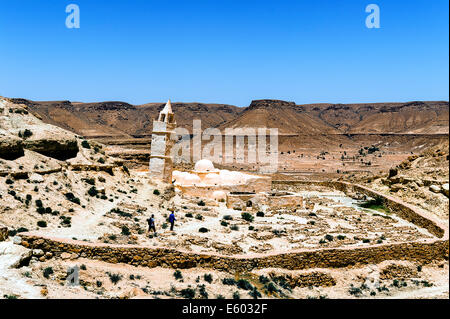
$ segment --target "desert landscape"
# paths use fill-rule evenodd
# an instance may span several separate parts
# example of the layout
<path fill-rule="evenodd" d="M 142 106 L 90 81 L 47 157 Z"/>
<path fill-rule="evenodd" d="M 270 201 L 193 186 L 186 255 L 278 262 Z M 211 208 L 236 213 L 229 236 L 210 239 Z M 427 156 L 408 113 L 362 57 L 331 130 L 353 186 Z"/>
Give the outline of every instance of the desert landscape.
<path fill-rule="evenodd" d="M 133 105 L 123 102 L 86 103 L 66 101 L 33 101 L 25 99 L 0 97 L 0 298 L 161 298 L 212 299 L 285 298 L 289 299 L 360 298 L 449 298 L 448 226 L 449 220 L 449 103 L 445 101 L 419 101 L 400 103 L 329 104 L 305 104 L 276 100 L 255 100 L 247 107 L 222 104 L 185 103 L 152 103 Z M 193 132 L 193 120 L 201 119 L 203 128 L 216 128 L 223 132 L 228 128 L 278 128 L 278 171 L 262 174 L 257 163 L 243 164 L 207 161 L 175 163 L 164 154 L 157 154 L 159 140 L 154 137 L 165 135 L 154 123 L 170 124 L 172 114 L 177 126 Z M 153 214 L 157 232 L 148 231 L 147 219 Z M 68 280 L 76 267 L 79 283 L 72 286 Z M 162 179 L 151 175 L 163 164 Z M 170 230 L 170 213 L 176 216 L 174 231 Z"/>

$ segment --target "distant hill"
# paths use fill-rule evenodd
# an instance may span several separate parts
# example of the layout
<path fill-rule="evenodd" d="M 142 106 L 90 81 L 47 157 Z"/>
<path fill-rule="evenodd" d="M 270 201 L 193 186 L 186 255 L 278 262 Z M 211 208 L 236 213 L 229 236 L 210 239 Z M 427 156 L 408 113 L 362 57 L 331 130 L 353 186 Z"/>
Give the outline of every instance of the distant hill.
<path fill-rule="evenodd" d="M 295 134 L 304 135 L 369 134 L 449 134 L 449 103 L 445 101 L 421 101 L 402 103 L 327 104 L 312 104 L 298 105 L 293 102 L 266 99 L 253 101 L 245 108 L 223 104 L 183 103 L 172 103 L 173 108 L 178 126 L 192 130 L 192 119 L 202 119 L 202 128 L 216 127 L 220 129 L 240 127 L 259 127 L 278 128 L 280 134 L 287 135 Z M 45 122 L 59 126 L 89 138 L 102 137 L 121 138 L 144 137 L 152 134 L 152 122 L 165 103 L 151 103 L 136 105 L 116 101 L 92 103 L 85 103 L 65 101 L 33 101 L 22 99 L 11 99 L 17 103 L 26 104 L 31 112 L 39 116 Z"/>

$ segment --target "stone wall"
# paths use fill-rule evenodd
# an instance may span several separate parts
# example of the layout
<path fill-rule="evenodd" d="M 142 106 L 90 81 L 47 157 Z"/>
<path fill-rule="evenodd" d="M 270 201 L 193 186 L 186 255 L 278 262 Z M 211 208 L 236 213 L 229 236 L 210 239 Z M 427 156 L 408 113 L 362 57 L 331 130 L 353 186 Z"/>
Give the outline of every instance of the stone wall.
<path fill-rule="evenodd" d="M 174 249 L 147 247 L 128 245 L 113 245 L 100 243 L 95 244 L 71 240 L 63 240 L 38 236 L 28 233 L 22 233 L 22 246 L 34 249 L 41 249 L 45 252 L 51 252 L 53 256 L 60 257 L 63 253 L 72 255 L 73 258 L 83 257 L 111 263 L 125 263 L 137 266 L 178 268 L 182 269 L 197 267 L 208 268 L 232 272 L 242 272 L 265 268 L 281 268 L 295 270 L 313 268 L 336 268 L 379 263 L 386 260 L 403 260 L 416 261 L 424 264 L 443 259 L 448 260 L 449 250 L 449 240 L 438 240 L 434 242 L 418 242 L 374 245 L 369 247 L 303 250 L 279 254 L 257 254 L 245 256 L 227 256 L 215 254 L 204 254 L 178 251 Z"/>

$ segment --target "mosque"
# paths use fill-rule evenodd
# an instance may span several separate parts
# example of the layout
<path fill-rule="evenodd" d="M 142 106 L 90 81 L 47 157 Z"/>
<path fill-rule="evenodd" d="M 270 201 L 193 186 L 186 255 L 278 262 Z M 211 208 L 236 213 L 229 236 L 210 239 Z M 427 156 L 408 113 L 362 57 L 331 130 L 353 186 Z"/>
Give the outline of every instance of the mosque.
<path fill-rule="evenodd" d="M 293 202 L 297 206 L 302 203 L 302 199 L 295 195 L 290 193 L 276 193 L 272 192 L 272 182 L 271 177 L 241 172 L 215 168 L 213 163 L 208 159 L 201 159 L 194 165 L 194 170 L 188 171 L 183 171 L 173 170 L 173 162 L 171 156 L 171 150 L 173 143 L 170 138 L 170 134 L 174 131 L 176 124 L 170 101 L 169 100 L 159 115 L 158 119 L 153 122 L 153 128 L 150 161 L 150 176 L 168 183 L 173 183 L 176 188 L 181 191 L 184 195 L 227 202 L 227 206 L 240 208 L 247 207 L 258 209 L 260 205 L 268 204 L 278 206 L 284 203 L 288 206 L 292 206 Z"/>

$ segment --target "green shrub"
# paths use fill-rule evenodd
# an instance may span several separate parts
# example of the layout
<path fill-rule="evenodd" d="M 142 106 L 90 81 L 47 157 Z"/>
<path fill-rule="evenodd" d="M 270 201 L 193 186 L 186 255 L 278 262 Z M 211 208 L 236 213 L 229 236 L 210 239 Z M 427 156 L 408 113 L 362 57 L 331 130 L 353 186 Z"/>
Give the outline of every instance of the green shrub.
<path fill-rule="evenodd" d="M 223 220 L 222 220 L 220 224 L 222 225 L 220 226 L 225 226 L 225 227 L 229 225 L 229 223 Z"/>
<path fill-rule="evenodd" d="M 9 185 L 13 184 L 14 182 L 14 181 L 8 178 L 9 179 L 6 179 L 5 183 Z"/>
<path fill-rule="evenodd" d="M 236 281 L 232 278 L 224 278 L 222 281 L 223 284 L 226 285 L 235 285 L 236 283 Z"/>
<path fill-rule="evenodd" d="M 83 140 L 81 143 L 82 147 L 88 149 L 92 148 L 91 147 L 88 141 L 87 140 Z"/>
<path fill-rule="evenodd" d="M 246 290 L 250 290 L 254 288 L 253 287 L 247 280 L 243 279 L 239 279 L 236 284 L 238 288 Z"/>
<path fill-rule="evenodd" d="M 111 282 L 115 285 L 122 279 L 122 276 L 119 274 L 112 274 L 108 273 L 108 277 L 109 276 Z"/>
<path fill-rule="evenodd" d="M 204 280 L 209 283 L 211 284 L 213 280 L 213 278 L 211 274 L 204 274 Z"/>
<path fill-rule="evenodd" d="M 199 220 L 203 220 L 203 216 L 200 214 L 198 214 L 194 217 Z"/>
<path fill-rule="evenodd" d="M 185 288 L 180 291 L 181 296 L 186 299 L 193 299 L 195 296 L 195 290 L 191 288 Z"/>
<path fill-rule="evenodd" d="M 228 215 L 223 216 L 223 219 L 226 220 L 232 220 L 233 219 L 232 216 Z"/>
<path fill-rule="evenodd" d="M 126 236 L 129 236 L 131 233 L 128 227 L 124 225 L 123 227 L 122 225 L 121 233 Z"/>
<path fill-rule="evenodd" d="M 88 194 L 92 197 L 96 196 L 98 193 L 98 191 L 95 186 L 93 186 L 88 190 Z"/>
<path fill-rule="evenodd" d="M 48 279 L 50 275 L 54 273 L 53 269 L 51 268 L 53 267 L 46 267 L 43 271 L 43 276 Z"/>
<path fill-rule="evenodd" d="M 239 229 L 238 225 L 233 225 L 229 228 L 234 231 L 238 231 Z"/>
<path fill-rule="evenodd" d="M 273 293 L 278 291 L 278 290 L 274 284 L 274 283 L 271 282 L 269 283 L 266 285 L 265 284 L 265 288 L 266 288 L 268 292 Z"/>
<path fill-rule="evenodd" d="M 43 228 L 47 227 L 47 222 L 42 220 L 38 221 L 37 224 L 38 226 Z"/>
<path fill-rule="evenodd" d="M 250 297 L 251 296 L 255 299 L 259 299 L 257 298 L 261 297 L 261 294 L 256 287 L 253 287 L 253 291 L 252 289 L 249 293 Z"/>
<path fill-rule="evenodd" d="M 182 274 L 180 270 L 176 270 L 173 275 L 174 275 L 174 278 L 178 280 L 182 279 L 183 278 Z"/>
<path fill-rule="evenodd" d="M 268 284 L 266 283 L 270 282 L 270 279 L 267 277 L 263 275 L 259 276 L 259 282 L 263 284 Z"/>
<path fill-rule="evenodd" d="M 252 222 L 254 220 L 254 216 L 247 212 L 243 212 L 241 215 L 243 219 L 249 222 Z"/>
<path fill-rule="evenodd" d="M 232 299 L 240 299 L 240 295 L 238 291 L 236 291 L 234 292 L 232 297 L 234 298 Z"/>
<path fill-rule="evenodd" d="M 193 216 L 193 214 L 191 213 L 187 213 L 186 212 L 185 217 L 192 218 Z"/>
<path fill-rule="evenodd" d="M 208 232 L 209 230 L 207 228 L 203 227 L 202 226 L 199 230 L 199 232 L 204 233 Z"/>
<path fill-rule="evenodd" d="M 22 135 L 24 139 L 31 137 L 33 135 L 32 131 L 28 130 L 30 129 L 25 129 Z"/>
<path fill-rule="evenodd" d="M 104 164 L 105 163 L 105 159 L 103 158 L 99 158 L 98 161 L 100 164 Z"/>
<path fill-rule="evenodd" d="M 80 199 L 76 197 L 75 197 L 73 193 L 70 192 L 65 194 L 66 199 L 70 201 L 79 205 L 80 205 Z"/>
<path fill-rule="evenodd" d="M 201 295 L 204 299 L 208 299 L 208 293 L 207 293 L 205 285 L 198 285 L 197 288 L 198 286 L 200 297 Z"/>
<path fill-rule="evenodd" d="M 328 234 L 326 235 L 325 235 L 324 239 L 325 237 L 325 240 L 329 241 L 333 241 L 333 236 Z"/>
<path fill-rule="evenodd" d="M 93 178 L 83 178 L 82 180 L 88 184 L 93 185 L 95 185 L 95 179 Z"/>
<path fill-rule="evenodd" d="M 157 189 L 156 188 L 153 192 L 153 194 L 159 196 L 160 195 L 160 191 Z"/>
<path fill-rule="evenodd" d="M 260 211 L 259 210 L 256 214 L 257 217 L 264 217 L 265 216 L 264 212 Z"/>
<path fill-rule="evenodd" d="M 42 201 L 39 199 L 35 201 L 36 206 L 38 207 L 42 207 L 43 205 Z"/>
<path fill-rule="evenodd" d="M 200 206 L 205 206 L 206 205 L 204 201 L 202 200 L 201 200 L 197 203 L 199 207 Z"/>
<path fill-rule="evenodd" d="M 343 235 L 342 235 L 338 235 L 337 238 L 339 240 L 343 240 L 347 237 Z"/>

